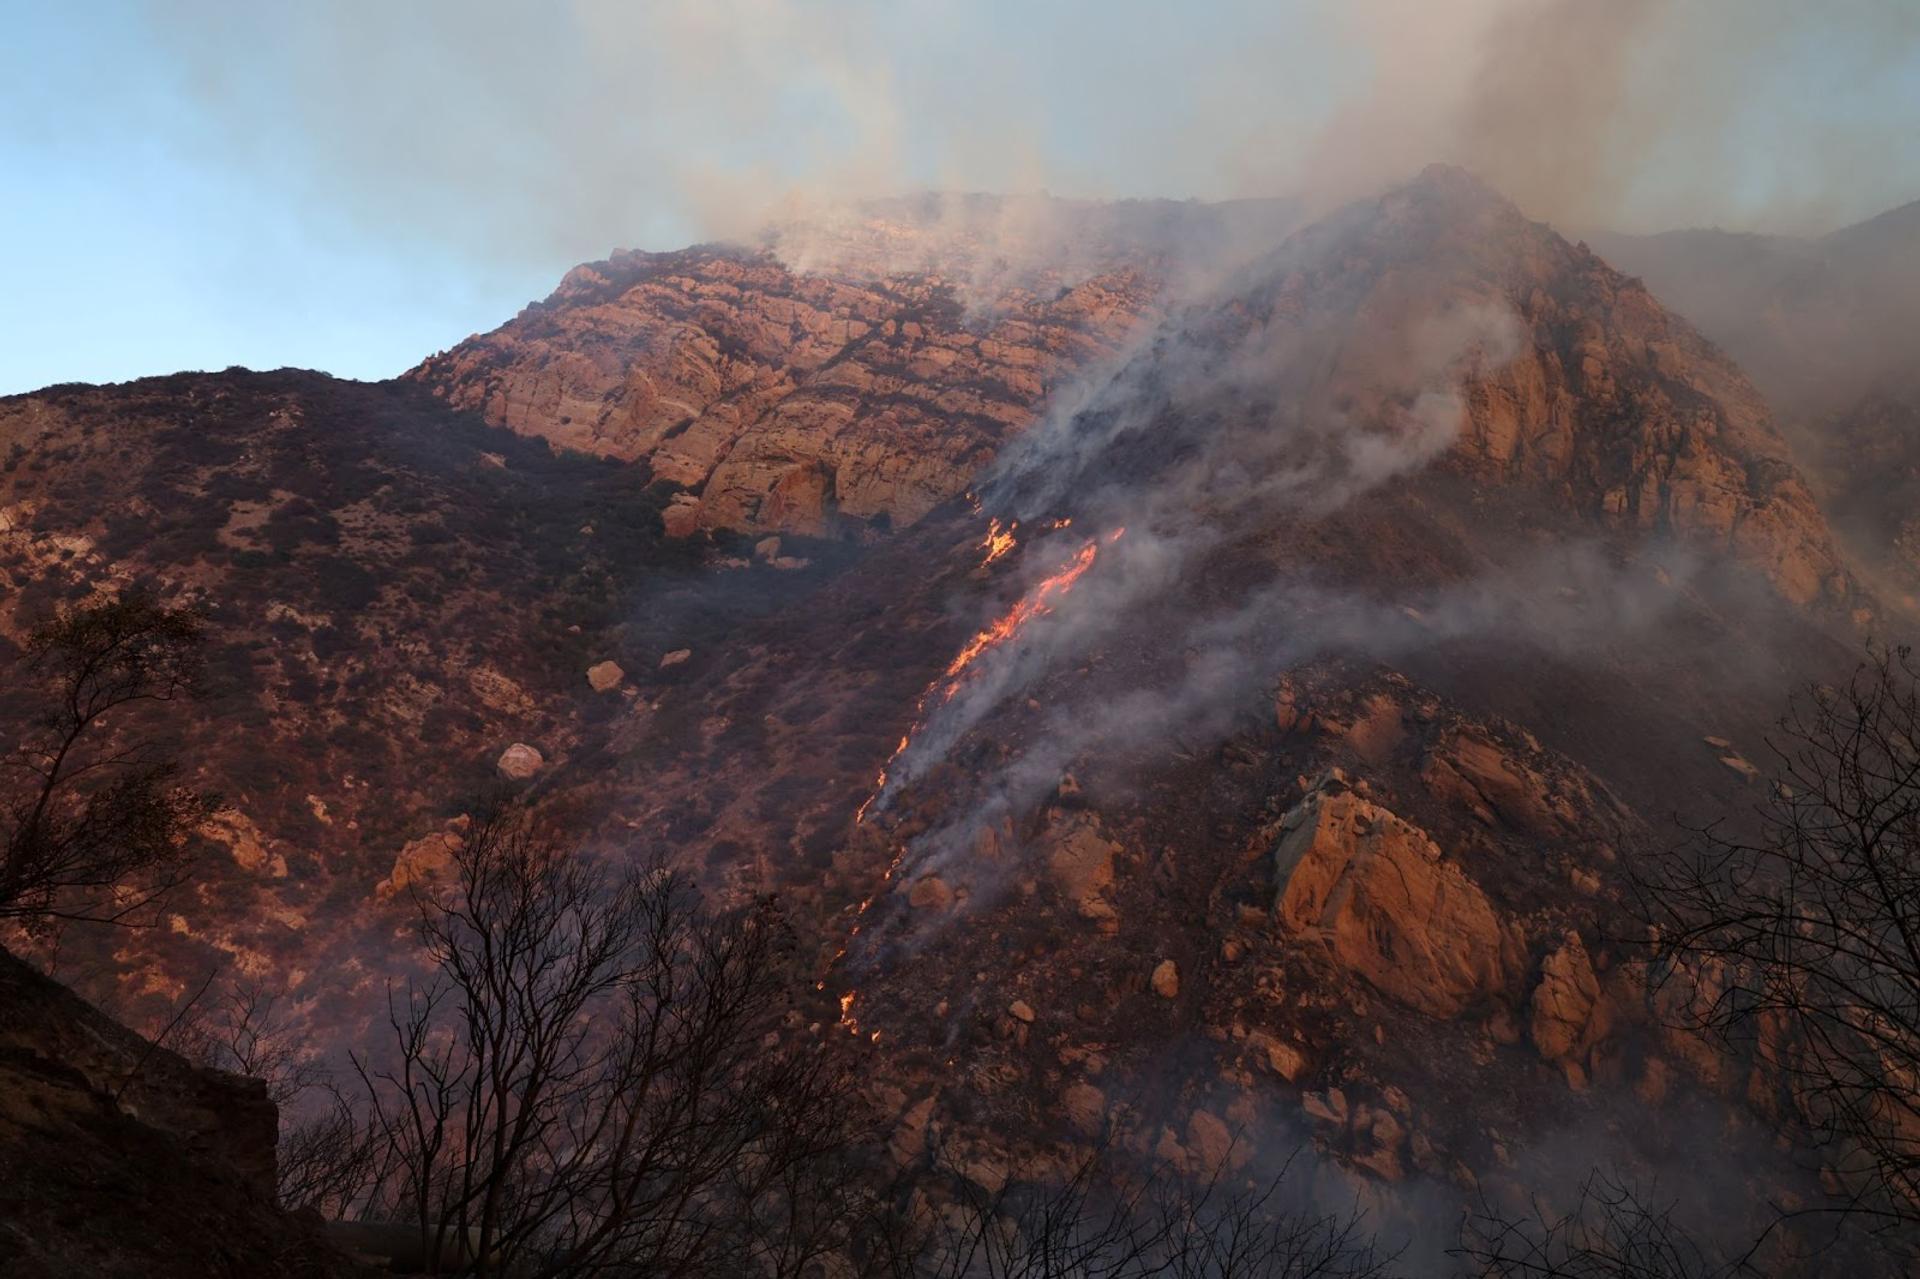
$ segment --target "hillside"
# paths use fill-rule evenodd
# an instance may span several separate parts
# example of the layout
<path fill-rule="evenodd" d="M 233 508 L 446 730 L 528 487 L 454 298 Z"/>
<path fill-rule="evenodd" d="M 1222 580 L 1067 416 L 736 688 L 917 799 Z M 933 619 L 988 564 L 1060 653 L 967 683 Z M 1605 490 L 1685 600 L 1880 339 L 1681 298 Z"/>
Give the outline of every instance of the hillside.
<path fill-rule="evenodd" d="M 1565 1133 L 1628 1167 L 1665 1167 L 1709 1132 L 1743 1203 L 1802 1182 L 1772 1151 L 1764 1119 L 1776 1083 L 1662 1028 L 1621 934 L 1627 865 L 1752 804 L 1767 729 L 1792 687 L 1846 669 L 1876 608 L 1742 368 L 1637 282 L 1455 169 L 1437 170 L 1274 242 L 1224 278 L 1199 279 L 1123 246 L 1062 276 L 964 273 L 917 256 L 897 275 L 882 251 L 810 269 L 758 248 L 624 255 L 576 269 L 547 302 L 384 385 L 229 370 L 0 400 L 0 629 L 13 641 L 53 607 L 139 580 L 210 611 L 218 683 L 180 727 L 194 781 L 227 797 L 201 885 L 137 940 L 71 941 L 62 966 L 133 1022 L 154 1022 L 212 957 L 286 988 L 327 1043 L 354 1043 L 406 951 L 397 890 L 436 871 L 443 843 L 514 742 L 543 756 L 522 787 L 604 852 L 669 855 L 727 894 L 779 891 L 817 961 L 819 1034 L 860 1057 L 901 1168 L 954 1157 L 982 1184 L 1059 1166 L 1111 1117 L 1128 1151 L 1199 1171 L 1257 1165 L 1306 1143 L 1319 1194 L 1365 1200 L 1400 1229 L 1433 1223 L 1473 1194 L 1517 1195 L 1568 1172 L 1552 1154 Z"/>

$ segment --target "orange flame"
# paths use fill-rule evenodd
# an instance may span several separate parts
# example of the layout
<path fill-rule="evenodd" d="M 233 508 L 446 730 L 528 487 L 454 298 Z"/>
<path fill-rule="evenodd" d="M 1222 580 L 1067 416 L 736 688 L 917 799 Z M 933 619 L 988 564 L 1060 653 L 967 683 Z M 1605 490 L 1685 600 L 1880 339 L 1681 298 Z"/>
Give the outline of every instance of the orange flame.
<path fill-rule="evenodd" d="M 1053 602 L 1070 590 L 1091 567 L 1097 556 L 1101 540 L 1088 540 L 1067 564 L 1034 586 L 1001 617 L 973 636 L 916 704 L 915 726 L 916 730 L 929 703 L 950 701 L 964 683 L 967 670 L 981 655 L 1010 641 L 1033 619 L 1050 613 Z M 903 862 L 906 848 L 898 846 L 875 891 L 858 904 L 845 942 L 837 949 L 829 968 L 843 960 L 863 927 L 865 916 L 877 900 L 889 889 Z M 903 736 L 876 777 L 875 790 L 855 813 L 859 824 L 886 788 L 890 767 L 911 745 L 913 729 Z M 1003 530 L 994 519 L 982 547 L 988 551 L 986 564 L 1011 550 L 1015 544 L 1012 522 Z M 850 990 L 840 995 L 838 1026 L 856 1037 L 864 1032 L 852 1011 L 858 992 Z M 1101 539 L 1110 545 L 1124 535 L 1125 527 L 1118 527 Z M 869 1042 L 878 1043 L 882 1035 L 878 1030 L 868 1032 Z M 1071 521 L 1059 520 L 1052 527 L 1062 527 Z M 816 988 L 825 989 L 824 979 Z"/>
<path fill-rule="evenodd" d="M 856 812 L 856 824 L 860 824 L 886 787 L 893 764 L 907 751 L 929 705 L 937 705 L 952 700 L 964 682 L 967 670 L 980 656 L 1011 641 L 1032 619 L 1050 613 L 1054 602 L 1071 589 L 1093 564 L 1102 540 L 1111 545 L 1126 532 L 1123 525 L 1109 532 L 1104 539 L 1089 539 L 1065 566 L 1034 586 L 1003 615 L 974 635 L 957 653 L 936 683 L 928 688 L 916 704 L 914 726 L 901 739 L 876 776 L 874 790 Z M 1005 551 L 996 548 L 1002 537 L 1008 550 L 1013 546 L 1012 523 L 1003 532 L 995 519 L 982 546 L 988 549 L 988 563 Z M 1053 527 L 1065 526 L 1071 519 L 1055 521 Z"/>
<path fill-rule="evenodd" d="M 989 530 L 980 545 L 987 553 L 981 565 L 990 564 L 1013 550 L 1016 544 L 1015 531 L 1018 527 L 1018 521 L 1013 521 L 1003 527 L 996 517 L 990 520 Z"/>
<path fill-rule="evenodd" d="M 1097 554 L 1097 545 L 1089 541 L 1064 568 L 1042 581 L 1024 596 L 1005 614 L 973 637 L 954 658 L 944 673 L 949 683 L 940 700 L 949 700 L 958 687 L 956 680 L 981 654 L 1004 644 L 1034 618 L 1051 612 L 1050 601 L 1067 592 L 1092 564 Z"/>

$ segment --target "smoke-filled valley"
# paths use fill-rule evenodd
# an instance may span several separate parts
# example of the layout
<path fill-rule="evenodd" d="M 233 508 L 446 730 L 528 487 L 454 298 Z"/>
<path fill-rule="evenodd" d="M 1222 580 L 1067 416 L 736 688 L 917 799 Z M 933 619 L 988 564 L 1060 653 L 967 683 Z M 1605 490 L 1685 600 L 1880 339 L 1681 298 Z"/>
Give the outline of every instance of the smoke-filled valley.
<path fill-rule="evenodd" d="M 1699 84 L 1625 101 L 1651 33 L 1699 35 L 1660 6 L 1471 5 L 1473 83 L 1413 57 L 1374 5 L 1346 17 L 1406 90 L 1348 105 L 1296 149 L 1324 171 L 1211 200 L 895 193 L 830 166 L 706 243 L 579 264 L 542 301 L 382 382 L 233 367 L 0 397 L 0 723 L 12 748 L 0 824 L 0 1260 L 9 1275 L 88 1275 L 1473 1276 L 1894 1275 L 1920 1263 L 1920 678 L 1904 644 L 1920 612 L 1920 386 L 1907 353 L 1920 309 L 1915 204 L 1818 236 L 1648 227 L 1698 194 L 1670 165 L 1673 140 L 1713 134 L 1716 164 L 1753 143 L 1741 112 L 1655 129 L 1774 42 L 1702 54 Z M 1558 67 L 1565 100 L 1515 119 Z M 332 100 L 296 76 L 289 111 Z M 838 93 L 881 96 L 839 62 Z M 1411 129 L 1411 96 L 1448 104 Z M 599 219 L 626 197 L 581 193 Z"/>

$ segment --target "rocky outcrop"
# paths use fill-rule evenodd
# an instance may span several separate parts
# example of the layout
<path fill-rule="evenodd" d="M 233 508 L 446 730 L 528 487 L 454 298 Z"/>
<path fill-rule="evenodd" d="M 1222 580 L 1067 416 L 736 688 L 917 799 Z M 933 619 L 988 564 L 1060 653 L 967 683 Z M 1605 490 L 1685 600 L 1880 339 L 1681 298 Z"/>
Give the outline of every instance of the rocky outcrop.
<path fill-rule="evenodd" d="M 1856 591 L 1839 550 L 1760 394 L 1730 360 L 1634 280 L 1545 225 L 1528 221 L 1512 204 L 1463 171 L 1436 166 L 1405 187 L 1300 234 L 1302 245 L 1328 247 L 1259 295 L 1253 316 L 1269 330 L 1265 340 L 1308 345 L 1339 335 L 1325 374 L 1324 398 L 1352 417 L 1388 421 L 1417 388 L 1418 368 L 1450 351 L 1463 351 L 1461 422 L 1447 464 L 1483 482 L 1532 485 L 1590 518 L 1612 526 L 1668 536 L 1733 555 L 1754 566 L 1794 603 L 1852 604 Z"/>
<path fill-rule="evenodd" d="M 479 410 L 492 422 L 567 448 L 647 463 L 655 476 L 698 493 L 668 511 L 668 531 L 682 536 L 701 527 L 778 530 L 823 535 L 911 523 L 964 488 L 1002 440 L 1028 423 L 1049 387 L 1073 369 L 1113 350 L 1155 297 L 1156 285 L 1138 270 L 1114 269 L 1062 288 L 1022 279 L 963 305 L 955 282 L 930 273 L 885 277 L 798 272 L 769 255 L 706 247 L 668 254 L 625 253 L 573 270 L 550 297 L 504 326 L 424 362 L 408 375 L 458 407 Z"/>
<path fill-rule="evenodd" d="M 27 1278 L 86 1275 L 191 1279 L 218 1274 L 338 1275 L 358 1272 L 329 1250 L 312 1227 L 273 1205 L 277 1112 L 262 1082 L 197 1067 L 136 1035 L 12 956 L 0 953 L 0 1271 Z"/>
<path fill-rule="evenodd" d="M 1595 1042 L 1605 1034 L 1608 1024 L 1602 989 L 1578 932 L 1569 932 L 1560 946 L 1543 960 L 1540 980 L 1531 997 L 1530 1035 L 1537 1050 L 1547 1061 L 1570 1062 L 1584 1058 Z"/>
<path fill-rule="evenodd" d="M 1454 1017 L 1471 1004 L 1506 989 L 1512 975 L 1512 945 L 1485 893 L 1418 828 L 1349 790 L 1342 779 L 1328 778 L 1284 817 L 1273 860 L 1279 888 L 1275 908 L 1281 923 L 1293 932 L 1321 940 L 1341 964 L 1390 997 L 1433 1017 Z"/>

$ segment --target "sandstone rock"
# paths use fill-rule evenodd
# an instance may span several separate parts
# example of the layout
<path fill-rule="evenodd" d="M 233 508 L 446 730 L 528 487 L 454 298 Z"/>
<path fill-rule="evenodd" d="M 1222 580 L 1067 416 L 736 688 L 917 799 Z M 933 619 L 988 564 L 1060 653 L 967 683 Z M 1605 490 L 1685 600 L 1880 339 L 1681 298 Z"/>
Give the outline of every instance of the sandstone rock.
<path fill-rule="evenodd" d="M 889 1151 L 895 1163 L 903 1167 L 918 1161 L 926 1153 L 929 1123 L 936 1107 L 936 1096 L 929 1095 L 905 1109 L 901 1115 L 889 1140 Z"/>
<path fill-rule="evenodd" d="M 1308 1064 L 1305 1054 L 1295 1046 L 1267 1032 L 1256 1032 L 1248 1037 L 1249 1046 L 1258 1054 L 1265 1065 L 1281 1078 L 1290 1083 L 1296 1083 L 1305 1075 Z"/>
<path fill-rule="evenodd" d="M 1151 975 L 1150 984 L 1154 993 L 1165 999 L 1170 1000 L 1178 996 L 1180 986 L 1178 968 L 1172 959 L 1164 959 L 1156 966 Z"/>
<path fill-rule="evenodd" d="M 675 494 L 662 513 L 663 530 L 669 538 L 685 538 L 697 532 L 700 528 L 701 506 L 699 499 L 688 494 Z"/>
<path fill-rule="evenodd" d="M 659 669 L 667 669 L 686 662 L 692 655 L 692 649 L 683 648 L 668 652 L 662 658 L 659 664 Z"/>
<path fill-rule="evenodd" d="M 1310 1120 L 1319 1125 L 1344 1130 L 1349 1121 L 1349 1103 L 1343 1090 L 1337 1087 L 1328 1089 L 1324 1092 L 1306 1092 L 1301 1095 L 1301 1108 Z"/>
<path fill-rule="evenodd" d="M 450 864 L 470 820 L 465 814 L 451 821 L 445 828 L 408 842 L 397 855 L 389 874 L 374 886 L 375 900 L 387 901 L 404 892 L 412 885 L 429 882 L 443 873 Z"/>
<path fill-rule="evenodd" d="M 1530 1036 L 1543 1059 L 1557 1062 L 1581 1059 L 1605 1030 L 1605 1018 L 1601 1015 L 1601 988 L 1578 932 L 1569 932 L 1560 946 L 1543 961 L 1541 981 L 1532 994 Z"/>
<path fill-rule="evenodd" d="M 777 535 L 759 539 L 754 545 L 755 555 L 765 561 L 772 561 L 780 556 L 782 541 Z"/>
<path fill-rule="evenodd" d="M 1010 1016 L 1019 1022 L 1031 1024 L 1036 1018 L 1035 1012 L 1030 1005 L 1023 1001 L 1016 999 L 1009 1004 L 1007 1011 Z"/>
<path fill-rule="evenodd" d="M 1095 818 L 1076 813 L 1050 833 L 1051 845 L 1047 865 L 1056 886 L 1082 917 L 1097 920 L 1111 920 L 1116 912 L 1105 896 L 1114 879 L 1113 865 L 1120 846 L 1103 836 Z"/>
<path fill-rule="evenodd" d="M 1237 1163 L 1245 1160 L 1252 1152 L 1237 1149 L 1233 1134 L 1224 1121 L 1206 1110 L 1197 1110 L 1190 1116 L 1186 1131 L 1186 1150 L 1195 1167 L 1194 1171 L 1203 1177 L 1217 1176 L 1227 1167 L 1230 1159 Z"/>
<path fill-rule="evenodd" d="M 908 894 L 909 905 L 917 909 L 944 910 L 951 904 L 954 898 L 953 890 L 938 875 L 928 875 L 916 881 L 911 887 Z"/>
<path fill-rule="evenodd" d="M 1276 908 L 1282 923 L 1292 931 L 1324 939 L 1336 959 L 1387 995 L 1432 1017 L 1454 1017 L 1470 1003 L 1507 987 L 1511 968 L 1501 924 L 1486 896 L 1458 866 L 1446 862 L 1428 835 L 1380 806 L 1352 794 L 1315 791 L 1287 814 L 1274 856 L 1280 887 Z"/>
<path fill-rule="evenodd" d="M 496 762 L 496 766 L 501 775 L 511 780 L 525 780 L 531 778 L 544 766 L 545 760 L 541 753 L 533 746 L 523 743 L 514 743 L 503 752 Z"/>
<path fill-rule="evenodd" d="M 606 692 L 618 687 L 625 677 L 625 673 L 622 667 L 612 660 L 605 660 L 587 669 L 586 676 L 590 686 L 596 692 Z"/>
<path fill-rule="evenodd" d="M 572 449 L 649 463 L 655 476 L 701 492 L 669 506 L 663 517 L 669 536 L 686 536 L 703 527 L 825 533 L 883 523 L 902 528 L 962 491 L 997 445 L 1029 423 L 1051 380 L 1112 351 L 1157 296 L 1152 280 L 1111 255 L 1099 274 L 1064 287 L 995 286 L 977 312 L 947 307 L 941 298 L 969 281 L 921 271 L 891 279 L 792 269 L 765 255 L 709 248 L 662 254 L 625 253 L 574 269 L 540 308 L 424 363 L 408 375 L 457 407 L 480 410 L 492 423 Z"/>
<path fill-rule="evenodd" d="M 204 833 L 216 841 L 226 845 L 235 863 L 246 870 L 264 873 L 273 878 L 284 878 L 289 874 L 284 854 L 267 852 L 264 837 L 254 822 L 238 809 L 229 807 L 212 814 L 203 828 Z"/>
<path fill-rule="evenodd" d="M 1097 1137 L 1104 1131 L 1106 1122 L 1107 1100 L 1104 1092 L 1091 1084 L 1080 1082 L 1067 1087 L 1063 1099 L 1063 1108 L 1069 1123 L 1084 1137 Z"/>
<path fill-rule="evenodd" d="M 1430 751 L 1422 770 L 1422 780 L 1435 795 L 1463 805 L 1491 824 L 1495 818 L 1512 828 L 1540 838 L 1564 835 L 1578 827 L 1579 815 L 1565 798 L 1555 795 L 1542 775 L 1483 736 L 1462 732 Z"/>

